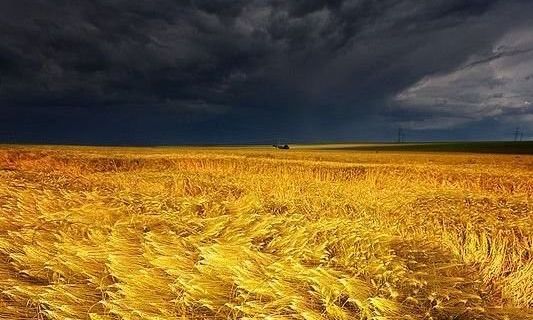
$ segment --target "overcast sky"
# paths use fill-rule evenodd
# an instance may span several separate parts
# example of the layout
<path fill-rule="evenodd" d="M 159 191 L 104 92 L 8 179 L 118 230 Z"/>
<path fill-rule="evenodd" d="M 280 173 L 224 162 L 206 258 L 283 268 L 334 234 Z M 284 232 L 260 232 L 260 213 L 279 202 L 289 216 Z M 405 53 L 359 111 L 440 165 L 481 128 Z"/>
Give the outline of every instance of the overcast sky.
<path fill-rule="evenodd" d="M 1 0 L 0 5 L 0 142 L 27 142 L 107 144 L 262 143 L 277 141 L 321 141 L 394 140 L 398 127 L 405 128 L 407 140 L 458 139 L 512 139 L 515 128 L 520 126 L 526 138 L 533 139 L 533 0 L 443 0 L 338 0 L 334 1 L 304 0 L 285 1 L 277 0 L 234 1 L 218 0 L 157 0 L 149 1 L 115 0 L 71 1 L 63 0 Z"/>

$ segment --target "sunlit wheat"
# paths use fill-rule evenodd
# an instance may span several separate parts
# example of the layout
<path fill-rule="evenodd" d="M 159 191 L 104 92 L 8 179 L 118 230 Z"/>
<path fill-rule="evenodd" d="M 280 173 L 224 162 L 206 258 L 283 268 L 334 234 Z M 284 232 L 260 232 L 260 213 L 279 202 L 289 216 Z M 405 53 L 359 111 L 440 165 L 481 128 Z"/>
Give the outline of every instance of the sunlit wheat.
<path fill-rule="evenodd" d="M 528 319 L 533 313 L 533 157 L 525 156 L 349 152 L 252 149 L 204 149 L 18 148 L 3 148 L 0 156 L 0 319 L 403 319 Z"/>

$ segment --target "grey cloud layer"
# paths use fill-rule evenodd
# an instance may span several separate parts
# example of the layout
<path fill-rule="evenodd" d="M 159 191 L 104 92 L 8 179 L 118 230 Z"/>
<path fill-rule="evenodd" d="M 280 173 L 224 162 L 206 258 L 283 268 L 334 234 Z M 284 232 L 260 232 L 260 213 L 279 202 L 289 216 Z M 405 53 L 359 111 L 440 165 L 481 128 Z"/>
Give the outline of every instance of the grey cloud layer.
<path fill-rule="evenodd" d="M 99 113 L 118 115 L 133 111 L 139 116 L 132 124 L 143 127 L 142 117 L 151 117 L 151 130 L 157 130 L 158 116 L 198 123 L 198 131 L 203 131 L 216 120 L 220 128 L 230 128 L 237 138 L 250 134 L 259 137 L 262 133 L 233 123 L 247 123 L 268 135 L 269 126 L 264 123 L 282 115 L 285 120 L 271 126 L 287 135 L 306 135 L 312 130 L 317 137 L 340 138 L 353 126 L 366 127 L 371 118 L 377 127 L 392 126 L 406 122 L 442 118 L 442 123 L 454 123 L 451 119 L 465 119 L 465 114 L 439 110 L 437 101 L 455 96 L 453 84 L 441 90 L 428 89 L 421 83 L 445 81 L 457 73 L 475 73 L 477 69 L 520 56 L 528 61 L 532 57 L 526 53 L 455 71 L 475 57 L 489 57 L 500 40 L 522 28 L 529 18 L 525 8 L 531 7 L 526 1 L 444 0 L 425 2 L 410 0 L 281 1 L 277 0 L 235 1 L 204 0 L 192 1 L 97 1 L 77 2 L 58 0 L 8 0 L 0 2 L 0 107 L 3 111 L 0 121 L 12 123 L 44 114 L 62 114 L 58 121 L 69 121 L 87 111 L 97 120 Z M 474 92 L 464 92 L 463 99 L 452 102 L 473 110 L 466 113 L 469 119 L 478 120 L 484 117 L 471 117 L 472 112 L 486 112 L 469 95 L 476 95 L 478 100 L 487 96 L 480 87 Z M 487 70 L 484 74 L 455 76 L 464 82 L 475 81 L 491 86 L 495 80 Z M 195 133 L 192 128 L 188 133 L 206 141 L 212 139 L 207 133 Z M 407 116 L 403 110 L 406 104 L 412 106 Z M 43 134 L 54 128 L 43 127 Z M 499 70 L 511 70 L 503 65 Z"/>
<path fill-rule="evenodd" d="M 533 113 L 533 41 L 533 33 L 528 27 L 507 33 L 494 44 L 493 50 L 487 57 L 472 57 L 461 67 L 448 73 L 427 76 L 409 88 L 401 92 L 396 96 L 396 100 L 402 103 L 408 108 L 437 112 L 447 117 L 450 121 L 433 121 L 430 125 L 426 122 L 421 124 L 414 122 L 409 126 L 420 128 L 429 128 L 443 126 L 454 126 L 487 118 L 494 118 L 525 125 L 532 126 L 531 117 Z"/>

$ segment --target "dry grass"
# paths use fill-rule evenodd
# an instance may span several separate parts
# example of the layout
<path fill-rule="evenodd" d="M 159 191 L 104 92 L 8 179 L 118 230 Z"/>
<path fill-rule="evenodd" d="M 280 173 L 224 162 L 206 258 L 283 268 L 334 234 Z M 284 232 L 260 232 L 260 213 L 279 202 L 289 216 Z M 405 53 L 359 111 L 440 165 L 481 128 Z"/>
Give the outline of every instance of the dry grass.
<path fill-rule="evenodd" d="M 0 155 L 0 319 L 360 319 L 527 319 L 533 312 L 533 215 L 531 204 L 533 193 L 533 156 L 393 153 L 241 149 L 126 149 L 2 147 Z"/>

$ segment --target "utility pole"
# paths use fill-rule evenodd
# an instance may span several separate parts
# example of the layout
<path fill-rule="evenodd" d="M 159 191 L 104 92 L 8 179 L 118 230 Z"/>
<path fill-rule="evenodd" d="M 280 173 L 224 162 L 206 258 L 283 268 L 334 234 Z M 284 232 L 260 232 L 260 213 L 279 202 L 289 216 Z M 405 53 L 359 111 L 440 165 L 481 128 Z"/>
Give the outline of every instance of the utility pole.
<path fill-rule="evenodd" d="M 402 139 L 404 136 L 403 130 L 400 126 L 398 129 L 398 136 L 397 141 L 398 143 L 402 143 Z"/>
<path fill-rule="evenodd" d="M 523 131 L 521 131 L 520 134 L 520 141 L 524 140 L 523 139 Z"/>
<path fill-rule="evenodd" d="M 514 142 L 517 142 L 518 140 L 518 138 L 520 133 L 520 129 L 521 128 L 517 127 L 514 132 Z"/>

